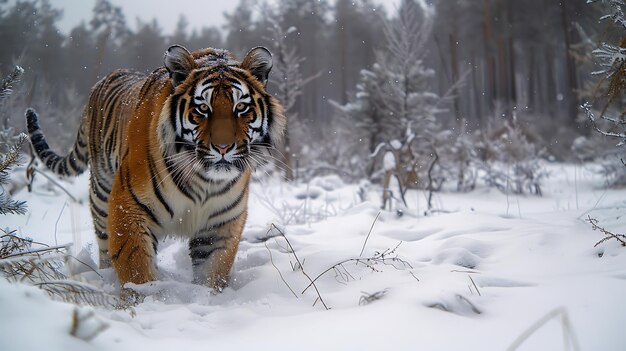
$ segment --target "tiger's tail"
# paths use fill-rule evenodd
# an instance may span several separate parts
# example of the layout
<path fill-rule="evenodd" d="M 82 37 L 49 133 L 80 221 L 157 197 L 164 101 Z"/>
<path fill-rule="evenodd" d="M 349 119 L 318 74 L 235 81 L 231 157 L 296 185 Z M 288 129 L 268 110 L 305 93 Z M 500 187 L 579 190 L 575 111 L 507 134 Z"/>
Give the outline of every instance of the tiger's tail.
<path fill-rule="evenodd" d="M 48 169 L 61 176 L 76 176 L 84 172 L 88 167 L 88 137 L 87 128 L 85 121 L 82 122 L 76 139 L 72 149 L 66 156 L 61 156 L 55 152 L 50 148 L 42 131 L 38 123 L 38 115 L 33 109 L 29 108 L 26 112 L 27 127 L 31 142 L 39 159 L 45 164 Z"/>

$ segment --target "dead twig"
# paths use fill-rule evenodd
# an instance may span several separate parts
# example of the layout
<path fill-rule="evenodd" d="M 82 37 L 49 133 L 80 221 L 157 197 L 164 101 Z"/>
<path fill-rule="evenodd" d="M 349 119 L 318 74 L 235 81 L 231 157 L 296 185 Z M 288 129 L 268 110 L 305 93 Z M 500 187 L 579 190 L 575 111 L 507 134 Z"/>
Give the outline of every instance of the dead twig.
<path fill-rule="evenodd" d="M 273 267 L 275 268 L 284 284 L 285 284 L 292 293 L 296 298 L 300 298 L 298 296 L 291 287 L 286 281 L 281 272 L 278 268 L 274 263 L 273 258 L 271 251 L 267 245 L 267 241 L 264 241 L 264 244 L 268 251 L 270 257 L 270 261 Z"/>
<path fill-rule="evenodd" d="M 468 276 L 475 289 L 479 296 L 482 296 L 475 282 L 469 273 Z"/>
<path fill-rule="evenodd" d="M 397 249 L 402 242 L 400 242 L 394 249 L 387 249 L 381 252 L 376 252 L 373 256 L 366 258 L 351 258 L 343 260 L 337 263 L 318 274 L 302 292 L 303 293 L 311 287 L 319 279 L 328 272 L 333 271 L 337 272 L 340 268 L 347 272 L 346 263 L 355 262 L 355 265 L 362 264 L 369 268 L 374 272 L 379 272 L 381 271 L 374 266 L 378 264 L 390 265 L 396 269 L 400 269 L 395 265 L 399 263 L 406 267 L 414 268 L 410 263 L 400 258 L 395 254 Z"/>
<path fill-rule="evenodd" d="M 626 235 L 622 234 L 615 234 L 609 231 L 602 227 L 598 226 L 598 220 L 589 216 L 586 221 L 592 225 L 592 229 L 601 231 L 605 236 L 604 238 L 597 242 L 594 246 L 595 247 L 611 239 L 617 240 L 622 246 L 626 246 Z"/>
<path fill-rule="evenodd" d="M 292 254 L 299 265 L 302 269 L 301 270 L 302 274 L 311 282 L 308 286 L 313 286 L 317 294 L 319 300 L 327 311 L 329 308 L 324 301 L 317 287 L 314 282 L 306 272 L 304 269 L 303 265 L 290 242 L 282 231 L 277 226 L 272 223 L 268 232 L 268 233 L 274 229 L 280 234 L 280 236 L 284 238 L 286 242 L 289 247 Z M 302 294 L 305 292 L 303 290 Z M 317 301 L 314 303 L 314 306 Z"/>
<path fill-rule="evenodd" d="M 379 211 L 374 220 L 372 223 L 362 247 L 359 257 L 361 257 L 363 253 L 366 246 L 368 240 L 375 224 L 381 212 Z"/>

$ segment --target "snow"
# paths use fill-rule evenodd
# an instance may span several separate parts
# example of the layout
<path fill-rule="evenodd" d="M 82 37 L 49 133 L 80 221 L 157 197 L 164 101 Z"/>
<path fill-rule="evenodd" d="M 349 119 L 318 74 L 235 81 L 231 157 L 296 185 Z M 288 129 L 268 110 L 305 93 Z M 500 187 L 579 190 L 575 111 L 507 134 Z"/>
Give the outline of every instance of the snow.
<path fill-rule="evenodd" d="M 383 161 L 383 169 L 386 171 L 390 171 L 395 169 L 396 167 L 396 162 L 394 154 L 390 151 L 388 151 L 384 154 Z"/>
<path fill-rule="evenodd" d="M 335 176 L 317 178 L 307 183 L 288 184 L 269 178 L 258 179 L 252 184 L 249 217 L 233 270 L 230 286 L 218 294 L 191 284 L 191 264 L 184 241 L 170 238 L 159 244 L 160 281 L 136 288 L 150 296 L 131 310 L 112 310 L 101 307 L 80 307 L 52 300 L 36 287 L 0 281 L 0 350 L 28 350 L 177 349 L 194 350 L 223 348 L 227 349 L 370 350 L 379 349 L 410 350 L 504 350 L 530 329 L 519 350 L 562 350 L 580 346 L 580 350 L 624 350 L 626 342 L 621 333 L 626 317 L 626 250 L 613 239 L 593 248 L 603 236 L 586 222 L 587 215 L 598 219 L 598 224 L 616 233 L 625 233 L 626 190 L 602 189 L 603 179 L 593 171 L 593 166 L 550 164 L 543 197 L 507 195 L 481 186 L 471 193 L 436 193 L 434 201 L 436 213 L 424 218 L 425 194 L 419 190 L 407 193 L 408 208 L 400 218 L 395 212 L 379 211 L 380 187 L 367 187 L 368 202 L 361 202 L 359 185 L 346 184 Z M 74 243 L 73 252 L 84 261 L 97 261 L 97 249 L 87 202 L 88 174 L 66 186 L 83 204 L 74 203 L 38 177 L 34 193 L 19 192 L 14 198 L 28 201 L 29 211 L 26 216 L 4 216 L 2 226 L 18 230 L 19 234 L 50 244 Z M 288 248 L 290 244 L 311 279 L 342 260 L 361 258 L 360 264 L 352 260 L 321 276 L 315 284 L 329 310 L 325 310 L 312 287 L 301 294 L 309 282 Z M 118 291 L 112 271 L 104 269 L 101 278 L 89 271 L 80 274 L 82 279 L 109 292 Z M 74 316 L 82 320 L 74 336 L 70 335 Z M 385 252 L 386 262 L 363 261 Z M 367 296 L 377 294 L 380 298 L 365 304 Z M 289 243 L 271 225 L 283 230 Z M 546 324 L 535 324 L 552 313 Z"/>

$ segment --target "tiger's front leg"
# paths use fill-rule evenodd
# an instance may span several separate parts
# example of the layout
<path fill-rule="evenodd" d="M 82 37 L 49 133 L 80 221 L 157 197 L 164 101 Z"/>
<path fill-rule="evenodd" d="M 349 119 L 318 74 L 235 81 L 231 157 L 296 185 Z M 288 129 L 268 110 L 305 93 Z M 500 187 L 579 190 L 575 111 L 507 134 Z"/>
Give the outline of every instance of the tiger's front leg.
<path fill-rule="evenodd" d="M 116 177 L 109 203 L 108 229 L 109 237 L 109 253 L 119 281 L 122 287 L 127 283 L 141 284 L 156 280 L 156 250 L 157 240 L 150 228 L 153 224 L 150 219 L 155 217 L 145 211 L 151 211 L 137 196 L 129 186 L 122 186 L 118 180 L 121 177 Z"/>
<path fill-rule="evenodd" d="M 227 285 L 230 271 L 234 262 L 239 243 L 246 219 L 248 213 L 244 212 L 235 219 L 217 228 L 212 229 L 208 231 L 199 233 L 189 241 L 190 254 L 192 261 L 194 283 L 204 285 L 214 289 L 219 292 Z"/>

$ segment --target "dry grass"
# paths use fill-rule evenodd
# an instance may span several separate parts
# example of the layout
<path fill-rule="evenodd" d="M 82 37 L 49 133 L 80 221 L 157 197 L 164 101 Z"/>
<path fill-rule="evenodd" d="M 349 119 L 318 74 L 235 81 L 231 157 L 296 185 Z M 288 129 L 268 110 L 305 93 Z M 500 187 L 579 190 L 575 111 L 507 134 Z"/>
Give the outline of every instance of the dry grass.
<path fill-rule="evenodd" d="M 40 288 L 54 299 L 79 305 L 99 306 L 109 308 L 121 306 L 117 298 L 89 284 L 70 279 L 64 272 L 65 264 L 71 259 L 76 259 L 69 254 L 70 244 L 55 246 L 51 246 L 18 236 L 13 231 L 0 230 L 0 275 L 12 283 L 27 283 Z"/>

